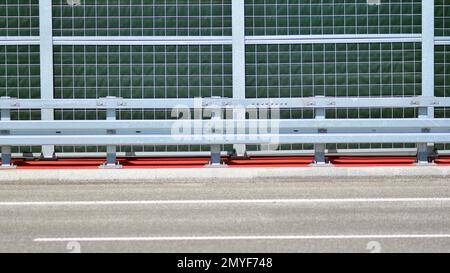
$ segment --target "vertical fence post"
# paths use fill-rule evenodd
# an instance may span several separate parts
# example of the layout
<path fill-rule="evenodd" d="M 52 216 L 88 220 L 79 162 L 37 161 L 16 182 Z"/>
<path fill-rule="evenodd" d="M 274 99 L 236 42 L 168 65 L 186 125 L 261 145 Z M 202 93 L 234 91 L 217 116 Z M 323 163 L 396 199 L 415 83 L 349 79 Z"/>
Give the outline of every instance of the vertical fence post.
<path fill-rule="evenodd" d="M 325 143 L 322 143 L 318 144 L 314 144 L 314 166 L 330 166 L 332 165 L 328 163 L 326 159 L 326 145 Z M 326 109 L 324 108 L 316 108 L 315 111 L 315 119 L 325 119 L 326 117 Z M 328 132 L 324 129 L 318 129 L 318 133 L 326 133 Z"/>
<path fill-rule="evenodd" d="M 435 73 L 435 9 L 434 1 L 422 0 L 422 96 L 427 97 L 434 97 L 435 91 L 435 83 L 434 81 Z M 427 165 L 431 163 L 430 159 L 435 145 L 431 143 L 417 143 L 417 163 L 420 165 Z M 419 119 L 434 119 L 434 107 L 422 107 L 418 109 L 419 113 Z M 421 132 L 426 133 L 431 130 L 427 128 L 423 128 Z"/>
<path fill-rule="evenodd" d="M 52 0 L 39 0 L 39 10 L 40 52 L 40 67 L 41 99 L 54 99 L 54 86 L 53 79 L 54 81 L 53 68 L 53 43 L 52 10 Z M 53 159 L 55 155 L 54 150 L 54 146 L 50 145 L 42 145 L 42 159 Z M 41 109 L 41 120 L 54 120 L 54 109 Z"/>
<path fill-rule="evenodd" d="M 221 155 L 221 146 L 219 145 L 211 145 L 211 158 L 208 167 L 213 167 L 222 166 Z"/>
<path fill-rule="evenodd" d="M 0 168 L 4 169 L 8 169 L 17 168 L 12 163 L 11 147 L 9 146 L 2 146 L 1 149 L 1 158 L 2 162 Z M 10 109 L 1 109 L 1 121 L 10 121 Z M 0 130 L 0 134 L 3 135 L 8 135 L 11 133 L 7 130 Z"/>
<path fill-rule="evenodd" d="M 112 145 L 107 145 L 106 150 L 106 163 L 100 166 L 100 168 L 109 169 L 121 169 L 122 165 L 117 161 L 117 150 L 116 146 Z M 109 109 L 108 107 L 107 112 L 107 119 L 108 121 L 112 121 L 116 120 L 116 109 Z M 107 130 L 107 134 L 113 135 L 116 134 L 116 130 Z M 109 97 L 107 98 L 111 98 L 113 97 Z"/>
<path fill-rule="evenodd" d="M 244 0 L 232 0 L 232 56 L 233 70 L 232 74 L 233 82 L 233 99 L 245 99 L 246 95 L 245 88 L 246 90 L 245 48 L 245 7 Z M 235 144 L 233 147 L 235 152 L 234 156 L 241 157 L 246 157 L 246 144 Z M 234 110 L 233 114 L 233 118 L 243 120 L 245 119 L 245 111 Z"/>
<path fill-rule="evenodd" d="M 221 145 L 217 144 L 214 144 L 210 146 L 211 152 L 211 156 L 210 161 L 206 166 L 206 167 L 211 168 L 220 168 L 227 167 L 227 165 L 222 162 L 221 157 Z M 212 111 L 211 114 L 211 118 L 212 134 L 216 134 L 223 135 L 220 137 L 225 137 L 225 131 L 224 133 L 223 123 L 221 127 L 220 125 L 221 130 L 218 130 L 217 126 L 216 128 L 217 122 L 221 122 L 222 120 L 221 116 L 219 115 L 214 111 Z M 220 110 L 223 111 L 223 109 Z"/>

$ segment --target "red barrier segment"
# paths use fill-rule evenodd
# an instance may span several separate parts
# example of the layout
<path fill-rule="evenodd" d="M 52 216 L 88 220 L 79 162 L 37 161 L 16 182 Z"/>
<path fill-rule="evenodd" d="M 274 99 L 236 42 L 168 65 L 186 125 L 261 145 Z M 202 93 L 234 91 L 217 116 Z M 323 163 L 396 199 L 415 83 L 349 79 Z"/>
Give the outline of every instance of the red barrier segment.
<path fill-rule="evenodd" d="M 357 157 L 330 157 L 329 159 L 332 164 L 337 167 L 393 167 L 410 166 L 414 166 L 416 159 L 415 157 L 361 157 L 355 156 Z"/>
<path fill-rule="evenodd" d="M 436 164 L 444 166 L 450 166 L 450 157 L 440 157 L 436 159 L 435 162 Z"/>
<path fill-rule="evenodd" d="M 161 168 L 204 168 L 210 159 L 206 157 L 200 157 L 198 158 L 117 158 L 124 169 L 148 168 L 152 169 Z M 281 168 L 286 167 L 309 167 L 312 162 L 314 157 L 288 156 L 282 157 L 253 157 L 247 160 L 240 160 L 223 158 L 225 164 L 232 168 L 250 168 L 277 167 Z M 14 165 L 19 169 L 97 169 L 101 164 L 105 163 L 105 159 L 93 158 L 77 158 L 75 159 L 60 159 L 53 161 L 45 161 L 18 159 L 13 160 Z M 330 162 L 337 167 L 373 167 L 406 166 L 413 166 L 416 160 L 415 157 L 329 157 Z M 436 164 L 443 166 L 450 166 L 450 157 L 441 157 L 436 160 Z"/>
<path fill-rule="evenodd" d="M 177 159 L 173 160 L 162 159 L 164 160 L 154 159 L 145 159 L 138 160 L 132 159 L 126 160 L 128 159 L 119 159 L 119 162 L 124 165 L 129 166 L 140 166 L 144 165 L 149 166 L 176 166 L 197 165 L 204 165 L 208 164 L 209 160 L 210 159 L 197 158 L 191 159 L 193 158 L 186 158 L 185 160 L 181 160 Z"/>
<path fill-rule="evenodd" d="M 209 157 L 195 157 L 191 158 L 183 157 L 175 158 L 177 157 L 164 157 L 144 158 L 120 158 L 119 156 L 118 160 L 126 160 L 130 162 L 132 161 L 135 162 L 156 162 L 154 161 L 163 162 L 181 162 L 181 163 L 189 161 L 193 162 L 197 162 L 197 163 L 201 161 L 203 162 L 205 161 L 209 161 Z"/>
<path fill-rule="evenodd" d="M 330 159 L 333 163 L 350 164 L 355 163 L 355 162 L 363 164 L 363 163 L 372 164 L 396 163 L 402 163 L 406 164 L 413 163 L 416 161 L 416 157 L 330 157 Z"/>
<path fill-rule="evenodd" d="M 17 160 L 13 160 L 13 164 L 17 166 L 17 169 L 98 169 L 99 166 L 105 162 L 105 160 L 97 159 L 88 159 L 84 160 L 76 159 L 63 159 L 52 161 L 23 160 Z"/>
<path fill-rule="evenodd" d="M 146 158 L 134 159 L 118 158 L 119 163 L 125 168 L 187 168 L 202 167 L 208 163 L 209 158 Z M 27 160 L 17 159 L 13 160 L 13 164 L 17 166 L 17 169 L 98 169 L 100 165 L 105 163 L 104 159 L 84 159 L 60 159 L 53 161 L 47 161 Z"/>
<path fill-rule="evenodd" d="M 266 165 L 268 164 L 272 165 L 289 164 L 295 164 L 306 165 L 310 164 L 314 162 L 314 158 L 312 157 L 265 157 L 261 158 L 251 158 L 247 160 L 226 160 L 227 164 L 232 165 Z"/>

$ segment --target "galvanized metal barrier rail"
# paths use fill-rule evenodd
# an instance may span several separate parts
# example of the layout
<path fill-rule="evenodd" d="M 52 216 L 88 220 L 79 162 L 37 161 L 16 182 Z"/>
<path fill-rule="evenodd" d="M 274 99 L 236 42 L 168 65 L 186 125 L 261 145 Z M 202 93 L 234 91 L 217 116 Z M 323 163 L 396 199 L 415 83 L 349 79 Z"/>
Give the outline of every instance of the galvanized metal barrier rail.
<path fill-rule="evenodd" d="M 89 100 L 24 100 L 8 98 L 0 98 L 1 119 L 0 124 L 1 131 L 0 142 L 2 149 L 2 168 L 13 167 L 11 163 L 11 146 L 44 145 L 73 146 L 100 145 L 108 146 L 106 167 L 118 167 L 116 157 L 116 145 L 211 145 L 211 166 L 220 166 L 220 144 L 286 144 L 303 143 L 315 145 L 315 160 L 318 165 L 326 164 L 325 149 L 327 143 L 416 143 L 417 147 L 418 164 L 430 164 L 433 144 L 439 143 L 450 143 L 450 120 L 429 118 L 425 115 L 415 119 L 326 119 L 323 115 L 326 108 L 374 107 L 378 108 L 393 107 L 416 107 L 422 110 L 437 106 L 450 107 L 450 100 L 432 97 L 388 98 L 330 98 L 318 97 L 316 98 L 267 100 L 263 99 L 222 99 L 218 98 L 202 99 L 200 104 L 193 99 L 179 100 L 130 100 L 118 98 L 109 98 Z M 182 105 L 188 109 L 205 109 L 234 110 L 243 105 L 252 109 L 260 107 L 267 109 L 281 107 L 315 109 L 317 119 L 221 119 L 203 120 L 199 119 L 177 120 L 115 120 L 117 110 L 123 109 L 164 107 L 178 109 Z M 81 109 L 90 108 L 107 110 L 107 120 L 83 121 L 10 121 L 10 111 L 14 109 L 29 109 L 29 108 L 52 109 Z M 261 131 L 261 124 L 275 124 L 277 129 L 274 133 L 265 127 Z M 174 127 L 189 128 L 187 132 L 173 134 Z M 210 134 L 203 131 L 196 133 L 195 128 L 208 128 Z"/>

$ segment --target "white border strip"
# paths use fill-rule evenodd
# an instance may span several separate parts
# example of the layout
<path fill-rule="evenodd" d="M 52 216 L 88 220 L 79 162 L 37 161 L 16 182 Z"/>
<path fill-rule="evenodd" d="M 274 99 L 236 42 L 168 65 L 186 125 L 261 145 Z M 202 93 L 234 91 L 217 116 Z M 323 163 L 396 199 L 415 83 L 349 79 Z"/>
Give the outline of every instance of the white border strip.
<path fill-rule="evenodd" d="M 450 202 L 450 198 L 348 198 L 344 199 L 256 199 L 216 200 L 151 200 L 129 201 L 62 201 L 22 202 L 0 202 L 0 206 L 6 207 L 13 206 L 98 206 L 121 205 L 191 205 L 214 204 L 331 204 L 354 203 L 439 203 Z"/>
<path fill-rule="evenodd" d="M 106 242 L 129 241 L 219 241 L 242 240 L 337 240 L 360 239 L 435 239 L 450 238 L 450 234 L 389 234 L 385 235 L 299 235 L 251 236 L 201 236 L 197 237 L 193 236 L 179 237 L 85 237 L 63 238 L 37 238 L 32 241 L 36 242 L 69 242 L 73 241 L 82 242 Z"/>
<path fill-rule="evenodd" d="M 224 36 L 155 36 L 147 37 L 125 36 L 108 37 L 104 36 L 87 37 L 81 36 L 75 36 L 71 37 L 54 37 L 53 40 L 55 45 L 232 45 L 232 37 Z"/>
<path fill-rule="evenodd" d="M 408 42 L 422 42 L 422 34 L 400 35 L 393 34 L 395 35 L 295 35 L 273 36 L 246 36 L 245 39 L 246 39 L 245 43 L 250 45 L 261 44 L 313 44 L 346 43 L 385 43 Z"/>

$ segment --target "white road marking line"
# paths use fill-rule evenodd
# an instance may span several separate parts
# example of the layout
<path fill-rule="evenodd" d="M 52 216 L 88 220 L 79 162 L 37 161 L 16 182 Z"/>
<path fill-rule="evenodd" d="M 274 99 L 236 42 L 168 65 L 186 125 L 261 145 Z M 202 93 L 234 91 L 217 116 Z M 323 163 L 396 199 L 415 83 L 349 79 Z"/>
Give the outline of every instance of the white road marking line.
<path fill-rule="evenodd" d="M 329 240 L 336 239 L 340 240 L 357 239 L 433 239 L 450 238 L 450 234 L 393 234 L 389 235 L 298 235 L 276 236 L 204 236 L 194 237 L 196 236 L 188 237 L 84 237 L 76 238 L 78 237 L 70 238 L 37 238 L 32 241 L 36 242 L 68 242 L 72 241 L 83 242 L 106 242 L 129 241 L 216 241 L 239 240 Z"/>
<path fill-rule="evenodd" d="M 450 198 L 345 198 L 343 199 L 252 199 L 208 200 L 151 200 L 129 201 L 42 201 L 8 202 L 0 202 L 0 206 L 92 206 L 115 205 L 173 205 L 194 204 L 192 205 L 201 204 L 257 204 L 280 203 L 312 204 L 315 203 L 337 203 L 335 204 L 344 203 L 437 203 L 450 202 Z"/>

